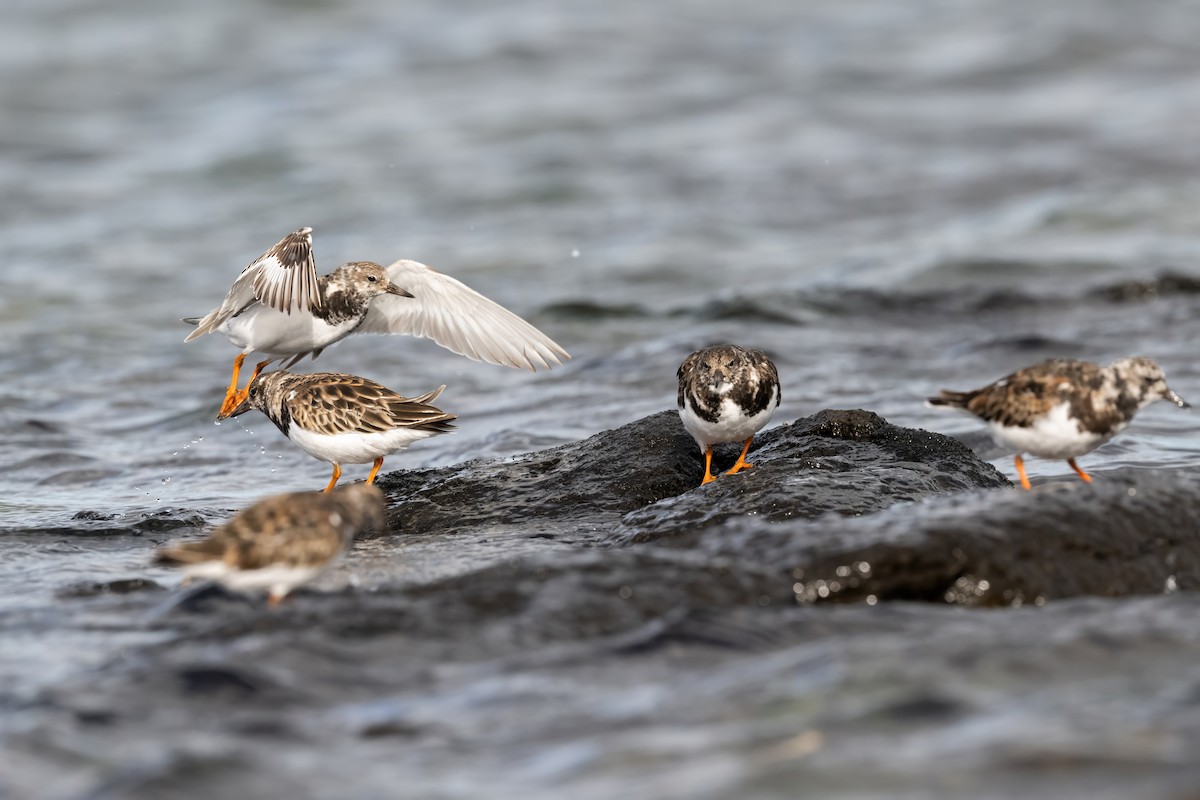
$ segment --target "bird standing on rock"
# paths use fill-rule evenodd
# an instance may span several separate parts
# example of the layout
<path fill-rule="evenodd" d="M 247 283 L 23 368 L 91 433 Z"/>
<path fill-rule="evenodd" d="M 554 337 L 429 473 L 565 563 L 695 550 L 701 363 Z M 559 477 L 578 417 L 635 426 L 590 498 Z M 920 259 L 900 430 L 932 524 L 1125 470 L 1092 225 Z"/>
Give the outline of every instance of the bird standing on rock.
<path fill-rule="evenodd" d="M 705 455 L 705 473 L 701 486 L 715 480 L 711 472 L 712 450 L 715 444 L 735 441 L 743 443 L 742 451 L 733 467 L 725 473 L 731 475 L 753 466 L 745 460 L 755 434 L 769 422 L 780 403 L 780 384 L 776 367 L 767 355 L 760 350 L 733 345 L 718 345 L 694 352 L 684 360 L 677 371 L 678 385 L 677 404 L 684 427 L 693 437 Z"/>
<path fill-rule="evenodd" d="M 1075 463 L 1075 459 L 1094 450 L 1122 431 L 1140 409 L 1158 400 L 1167 400 L 1184 409 L 1191 406 L 1167 386 L 1163 371 L 1157 363 L 1146 357 L 1127 357 L 1105 367 L 1091 362 L 1066 359 L 1051 359 L 1017 371 L 985 387 L 965 392 L 942 390 L 938 396 L 927 399 L 930 405 L 952 407 L 970 412 L 987 422 L 992 437 L 1000 444 L 1017 450 L 1014 463 L 1023 489 L 1032 489 L 1024 469 L 1023 452 L 1043 458 L 1065 460 L 1082 480 L 1090 483 L 1093 479 Z"/>

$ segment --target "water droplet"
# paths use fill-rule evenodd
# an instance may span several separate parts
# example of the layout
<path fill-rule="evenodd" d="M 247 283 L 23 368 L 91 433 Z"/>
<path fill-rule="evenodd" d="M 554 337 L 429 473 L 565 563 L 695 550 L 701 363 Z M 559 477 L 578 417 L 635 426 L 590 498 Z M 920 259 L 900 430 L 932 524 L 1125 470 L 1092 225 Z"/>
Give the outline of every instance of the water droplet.
<path fill-rule="evenodd" d="M 576 248 L 577 249 L 572 249 L 571 254 L 572 258 L 579 258 L 581 253 L 580 254 L 580 250 Z"/>

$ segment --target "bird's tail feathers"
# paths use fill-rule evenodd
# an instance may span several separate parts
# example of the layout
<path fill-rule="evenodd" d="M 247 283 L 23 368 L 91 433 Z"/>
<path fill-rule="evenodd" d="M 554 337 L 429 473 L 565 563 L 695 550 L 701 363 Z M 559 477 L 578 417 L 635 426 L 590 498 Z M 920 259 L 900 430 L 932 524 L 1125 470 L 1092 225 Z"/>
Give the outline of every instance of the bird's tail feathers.
<path fill-rule="evenodd" d="M 438 398 L 447 387 L 444 384 L 425 394 L 412 398 L 410 402 L 425 404 L 431 403 Z"/>
<path fill-rule="evenodd" d="M 155 556 L 154 563 L 158 564 L 177 565 L 195 564 L 220 559 L 222 554 L 213 552 L 202 547 L 206 543 L 202 542 L 186 543 L 167 548 L 160 549 Z"/>

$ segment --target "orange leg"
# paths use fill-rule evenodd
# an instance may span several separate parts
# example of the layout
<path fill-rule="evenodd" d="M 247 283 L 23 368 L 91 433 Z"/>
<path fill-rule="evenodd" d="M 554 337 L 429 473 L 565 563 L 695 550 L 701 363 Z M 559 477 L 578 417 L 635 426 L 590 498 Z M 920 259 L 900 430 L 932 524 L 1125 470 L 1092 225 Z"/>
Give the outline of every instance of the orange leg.
<path fill-rule="evenodd" d="M 334 487 L 340 478 L 341 474 L 340 464 L 334 463 L 332 476 L 328 484 L 323 491 L 327 493 L 333 490 Z"/>
<path fill-rule="evenodd" d="M 1087 483 L 1092 483 L 1092 477 L 1078 466 L 1073 458 L 1068 460 L 1068 463 L 1080 478 Z"/>
<path fill-rule="evenodd" d="M 705 475 L 701 485 L 704 485 L 715 480 L 714 476 L 711 474 L 712 448 L 710 444 L 705 451 Z"/>
<path fill-rule="evenodd" d="M 741 470 L 752 468 L 753 464 L 746 462 L 745 459 L 754 437 L 752 436 L 745 440 L 743 449 L 736 462 L 726 473 L 729 475 L 737 474 Z"/>
<path fill-rule="evenodd" d="M 237 377 L 245 354 L 240 354 L 235 361 L 234 377 L 218 415 L 219 420 L 226 418 L 248 397 L 250 385 L 263 369 L 270 364 L 271 360 L 262 361 L 257 364 L 244 389 L 237 389 Z"/>
<path fill-rule="evenodd" d="M 1024 463 L 1021 455 L 1017 454 L 1015 457 L 1015 465 L 1020 479 L 1021 485 L 1025 490 L 1031 490 L 1031 485 L 1026 475 L 1024 467 Z"/>
<path fill-rule="evenodd" d="M 373 467 L 366 480 L 366 484 L 372 484 L 375 480 L 378 473 L 383 463 L 384 459 L 383 457 L 377 457 L 373 463 Z"/>
<path fill-rule="evenodd" d="M 225 415 L 236 406 L 234 399 L 237 394 L 238 381 L 241 367 L 246 357 L 247 353 L 240 353 L 235 359 L 230 384 L 228 388 L 220 411 L 220 415 Z"/>
<path fill-rule="evenodd" d="M 247 392 L 249 388 L 249 384 L 253 382 L 256 377 L 261 373 L 263 369 L 271 363 L 269 359 L 257 363 L 244 391 Z"/>
<path fill-rule="evenodd" d="M 278 607 L 287 595 L 276 594 L 273 590 L 268 597 L 268 603 L 269 607 L 274 608 Z"/>

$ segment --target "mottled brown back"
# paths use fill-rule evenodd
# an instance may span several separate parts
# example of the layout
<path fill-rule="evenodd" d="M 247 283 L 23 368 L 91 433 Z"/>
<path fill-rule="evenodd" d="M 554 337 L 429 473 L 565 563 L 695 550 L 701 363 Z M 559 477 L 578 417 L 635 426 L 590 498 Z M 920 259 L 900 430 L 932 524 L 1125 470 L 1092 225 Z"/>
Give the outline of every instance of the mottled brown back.
<path fill-rule="evenodd" d="M 273 565 L 296 567 L 319 566 L 339 554 L 360 531 L 384 525 L 385 507 L 383 493 L 374 485 L 356 484 L 328 493 L 302 492 L 271 496 L 250 506 L 204 540 L 182 544 L 159 551 L 156 560 L 161 563 L 181 565 L 220 560 L 233 567 L 246 570 Z"/>
<path fill-rule="evenodd" d="M 1028 427 L 1058 404 L 1067 402 L 1083 429 L 1093 432 L 1106 432 L 1115 425 L 1127 419 L 1126 411 L 1115 402 L 1120 394 L 1108 378 L 1106 368 L 1091 362 L 1063 359 L 1051 359 L 1015 372 L 993 383 L 973 391 L 961 392 L 942 390 L 938 397 L 928 399 L 932 405 L 945 405 L 964 409 L 989 422 L 1012 427 Z"/>
<path fill-rule="evenodd" d="M 319 430 L 325 433 L 377 433 L 405 427 L 438 432 L 450 431 L 456 415 L 444 412 L 430 404 L 444 390 L 444 386 L 418 397 L 407 398 L 369 379 L 338 373 L 293 374 L 280 370 L 258 376 L 251 385 L 248 399 L 251 406 L 262 411 L 286 433 L 288 424 L 292 422 L 307 430 Z"/>

